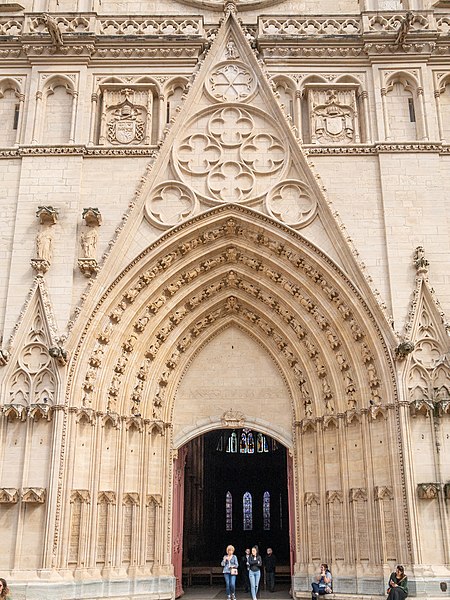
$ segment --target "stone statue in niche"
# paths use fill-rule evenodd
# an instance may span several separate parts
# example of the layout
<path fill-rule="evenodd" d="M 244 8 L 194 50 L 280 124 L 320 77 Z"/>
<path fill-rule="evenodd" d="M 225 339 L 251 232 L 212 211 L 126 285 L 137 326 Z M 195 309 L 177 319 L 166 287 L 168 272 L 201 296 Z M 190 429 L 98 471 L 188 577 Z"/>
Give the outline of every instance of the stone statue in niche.
<path fill-rule="evenodd" d="M 36 247 L 37 257 L 42 260 L 46 261 L 51 265 L 53 250 L 53 238 L 50 229 L 47 228 L 42 230 L 37 234 L 36 241 Z"/>
<path fill-rule="evenodd" d="M 98 233 L 97 229 L 89 228 L 89 229 L 81 233 L 81 238 L 80 238 L 83 255 L 84 258 L 95 258 L 96 251 L 98 239 Z"/>
<path fill-rule="evenodd" d="M 311 143 L 326 144 L 347 144 L 359 142 L 358 117 L 356 93 L 356 89 L 326 89 L 321 88 L 317 89 L 308 89 L 311 138 Z"/>
<path fill-rule="evenodd" d="M 151 120 L 153 97 L 150 84 L 136 84 L 131 87 L 123 88 L 112 85 L 104 89 L 102 95 L 102 108 L 100 130 L 99 144 L 128 145 L 149 144 L 151 133 Z"/>

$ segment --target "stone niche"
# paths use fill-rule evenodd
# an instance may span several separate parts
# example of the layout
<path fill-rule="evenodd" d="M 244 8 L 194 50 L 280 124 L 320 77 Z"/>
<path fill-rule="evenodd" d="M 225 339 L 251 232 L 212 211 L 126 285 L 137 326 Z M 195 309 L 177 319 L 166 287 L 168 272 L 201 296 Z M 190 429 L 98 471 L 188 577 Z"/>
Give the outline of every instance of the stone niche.
<path fill-rule="evenodd" d="M 305 85 L 304 93 L 306 101 L 308 114 L 307 124 L 309 132 L 308 138 L 310 143 L 315 144 L 328 145 L 332 144 L 341 145 L 357 143 L 361 142 L 359 113 L 358 106 L 358 84 L 321 84 L 316 83 Z"/>
<path fill-rule="evenodd" d="M 101 96 L 101 111 L 98 144 L 103 145 L 149 145 L 151 142 L 153 101 L 155 88 L 154 84 L 147 83 L 126 85 L 122 83 L 118 84 L 106 84 L 100 86 Z"/>

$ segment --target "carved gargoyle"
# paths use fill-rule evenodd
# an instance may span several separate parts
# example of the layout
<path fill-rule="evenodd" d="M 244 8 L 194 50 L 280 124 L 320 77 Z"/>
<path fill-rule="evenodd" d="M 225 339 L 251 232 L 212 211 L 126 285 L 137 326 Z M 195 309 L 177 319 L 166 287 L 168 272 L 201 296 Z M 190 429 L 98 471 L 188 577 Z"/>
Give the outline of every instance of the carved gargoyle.
<path fill-rule="evenodd" d="M 56 48 L 60 48 L 64 45 L 62 33 L 55 18 L 46 13 L 42 14 L 42 19 L 46 27 L 51 38 L 52 43 Z"/>
<path fill-rule="evenodd" d="M 67 364 L 68 360 L 68 353 L 65 349 L 60 346 L 54 346 L 49 348 L 49 355 L 57 361 L 60 366 L 64 366 Z"/>
<path fill-rule="evenodd" d="M 405 340 L 405 341 L 400 342 L 396 348 L 395 349 L 395 358 L 398 360 L 402 360 L 406 358 L 411 352 L 413 352 L 415 346 L 413 342 Z"/>
<path fill-rule="evenodd" d="M 9 352 L 0 348 L 0 366 L 2 366 L 6 365 L 8 361 L 10 356 Z"/>

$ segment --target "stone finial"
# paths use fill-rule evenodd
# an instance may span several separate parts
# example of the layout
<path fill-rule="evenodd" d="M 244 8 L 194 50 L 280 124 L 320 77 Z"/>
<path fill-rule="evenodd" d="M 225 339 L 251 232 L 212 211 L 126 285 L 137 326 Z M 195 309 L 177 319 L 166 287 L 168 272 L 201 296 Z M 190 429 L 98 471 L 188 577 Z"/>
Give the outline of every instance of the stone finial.
<path fill-rule="evenodd" d="M 99 209 L 95 207 L 87 207 L 89 208 L 84 208 L 82 213 L 82 217 L 85 221 L 85 224 L 89 227 L 93 227 L 102 225 L 102 217 L 101 213 Z"/>
<path fill-rule="evenodd" d="M 227 15 L 231 13 L 233 14 L 237 14 L 237 4 L 236 0 L 224 0 L 224 13 Z"/>
<path fill-rule="evenodd" d="M 395 349 L 395 358 L 398 360 L 402 360 L 404 359 L 414 350 L 415 346 L 413 342 L 406 340 L 401 342 L 400 342 L 396 348 Z"/>
<path fill-rule="evenodd" d="M 428 271 L 429 261 L 425 257 L 425 252 L 423 246 L 418 246 L 415 250 L 413 260 L 414 266 L 416 267 L 417 273 L 427 273 Z"/>
<path fill-rule="evenodd" d="M 38 217 L 41 225 L 47 225 L 51 226 L 57 223 L 59 215 L 58 210 L 51 206 L 38 206 L 36 213 L 36 217 Z"/>

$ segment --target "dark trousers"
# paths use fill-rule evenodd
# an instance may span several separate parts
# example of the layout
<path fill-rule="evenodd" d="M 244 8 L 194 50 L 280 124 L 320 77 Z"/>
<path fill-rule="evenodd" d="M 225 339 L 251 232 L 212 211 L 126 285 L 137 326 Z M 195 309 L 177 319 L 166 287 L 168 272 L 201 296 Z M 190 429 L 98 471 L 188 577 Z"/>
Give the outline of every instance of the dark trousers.
<path fill-rule="evenodd" d="M 325 595 L 325 588 L 319 588 L 319 583 L 315 582 L 312 583 L 312 588 L 313 594 Z"/>
<path fill-rule="evenodd" d="M 271 592 L 273 592 L 275 587 L 275 572 L 273 571 L 267 571 L 265 572 L 266 582 L 266 588 Z"/>

